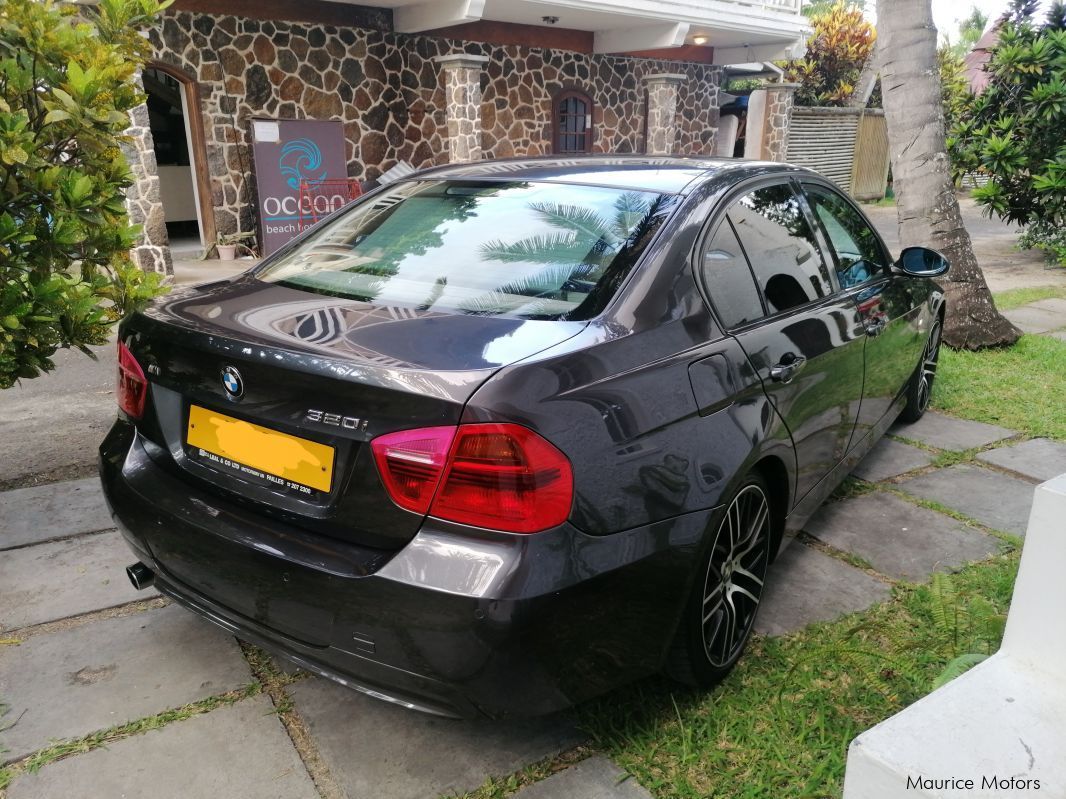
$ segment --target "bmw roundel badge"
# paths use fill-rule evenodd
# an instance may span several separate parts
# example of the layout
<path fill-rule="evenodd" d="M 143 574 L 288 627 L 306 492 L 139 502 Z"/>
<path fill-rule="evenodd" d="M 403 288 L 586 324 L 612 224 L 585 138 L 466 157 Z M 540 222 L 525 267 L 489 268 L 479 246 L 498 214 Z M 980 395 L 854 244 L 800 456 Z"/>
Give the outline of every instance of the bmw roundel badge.
<path fill-rule="evenodd" d="M 244 395 L 244 383 L 238 370 L 232 366 L 228 366 L 223 370 L 221 375 L 223 387 L 227 395 L 231 398 L 236 399 Z"/>

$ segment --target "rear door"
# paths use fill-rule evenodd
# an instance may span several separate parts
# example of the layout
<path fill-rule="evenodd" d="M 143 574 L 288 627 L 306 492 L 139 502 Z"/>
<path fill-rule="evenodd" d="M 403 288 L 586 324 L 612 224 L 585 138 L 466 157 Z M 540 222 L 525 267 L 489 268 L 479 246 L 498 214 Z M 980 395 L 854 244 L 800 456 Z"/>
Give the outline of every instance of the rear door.
<path fill-rule="evenodd" d="M 797 501 L 807 494 L 845 455 L 860 408 L 863 382 L 863 327 L 853 299 L 838 292 L 802 201 L 790 181 L 761 183 L 732 201 L 711 237 L 702 261 L 704 285 L 721 321 L 741 345 L 767 393 L 791 433 L 797 456 Z"/>
<path fill-rule="evenodd" d="M 817 224 L 829 242 L 830 256 L 843 294 L 854 300 L 867 334 L 865 348 L 866 370 L 862 404 L 853 440 L 856 444 L 887 412 L 913 372 L 921 356 L 926 334 L 921 327 L 922 304 L 914 290 L 921 282 L 892 274 L 890 268 L 891 259 L 880 237 L 853 203 L 833 188 L 819 182 L 804 181 L 803 189 Z"/>

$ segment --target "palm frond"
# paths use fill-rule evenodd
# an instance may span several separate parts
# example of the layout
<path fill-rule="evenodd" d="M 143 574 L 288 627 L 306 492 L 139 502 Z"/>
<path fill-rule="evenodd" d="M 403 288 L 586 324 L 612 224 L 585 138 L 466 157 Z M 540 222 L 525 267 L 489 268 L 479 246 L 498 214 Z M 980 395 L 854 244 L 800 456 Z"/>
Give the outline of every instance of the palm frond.
<path fill-rule="evenodd" d="M 989 655 L 977 653 L 968 653 L 959 656 L 950 661 L 944 668 L 935 680 L 932 686 L 934 690 L 939 688 L 972 668 L 987 659 Z"/>
<path fill-rule="evenodd" d="M 630 237 L 643 219 L 647 217 L 650 209 L 650 204 L 642 193 L 636 192 L 627 192 L 620 195 L 616 200 L 614 205 L 615 211 L 615 217 L 613 223 L 613 232 L 618 238 L 625 240 Z"/>
<path fill-rule="evenodd" d="M 590 208 L 569 204 L 533 202 L 528 206 L 543 217 L 547 223 L 555 227 L 569 230 L 594 240 L 613 236 L 613 226 L 605 219 Z"/>
<path fill-rule="evenodd" d="M 593 254 L 596 248 L 589 241 L 582 241 L 572 233 L 562 233 L 551 235 L 535 235 L 510 243 L 499 240 L 490 241 L 481 245 L 479 249 L 483 257 L 507 263 L 523 262 L 557 264 L 571 264 L 580 263 Z"/>

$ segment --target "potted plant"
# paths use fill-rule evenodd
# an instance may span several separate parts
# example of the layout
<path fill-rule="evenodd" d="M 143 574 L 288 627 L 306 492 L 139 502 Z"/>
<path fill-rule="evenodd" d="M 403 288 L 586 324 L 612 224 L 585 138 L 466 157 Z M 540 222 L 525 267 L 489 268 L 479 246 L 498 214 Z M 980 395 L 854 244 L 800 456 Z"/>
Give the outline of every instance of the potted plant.
<path fill-rule="evenodd" d="M 216 247 L 220 260 L 227 261 L 235 260 L 238 249 L 242 248 L 254 255 L 254 249 L 244 242 L 255 240 L 255 234 L 251 232 L 237 232 L 229 234 L 219 233 Z"/>

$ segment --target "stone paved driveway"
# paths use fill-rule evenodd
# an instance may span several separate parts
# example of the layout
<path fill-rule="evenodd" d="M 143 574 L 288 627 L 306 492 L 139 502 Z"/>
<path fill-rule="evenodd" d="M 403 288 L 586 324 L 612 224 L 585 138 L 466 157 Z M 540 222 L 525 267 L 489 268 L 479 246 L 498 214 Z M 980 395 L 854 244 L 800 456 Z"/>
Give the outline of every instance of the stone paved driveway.
<path fill-rule="evenodd" d="M 90 799 L 126 796 L 308 799 L 426 799 L 471 791 L 490 777 L 506 777 L 533 763 L 557 759 L 554 775 L 519 790 L 520 798 L 638 799 L 650 795 L 606 758 L 582 746 L 584 737 L 567 716 L 510 723 L 448 721 L 408 712 L 289 669 L 158 596 L 132 592 L 122 570 L 131 559 L 106 512 L 94 478 L 0 492 L 0 701 L 8 706 L 0 722 L 0 764 L 14 766 L 8 799 Z M 828 503 L 774 565 L 758 627 L 760 634 L 779 635 L 884 601 L 896 580 L 918 581 L 996 552 L 1005 540 L 1024 531 L 1034 484 L 1066 469 L 1066 444 L 1022 439 L 1006 429 L 928 414 L 919 424 L 895 429 L 854 472 L 859 481 L 847 497 Z M 967 453 L 949 468 L 936 467 L 944 451 Z M 40 770 L 26 768 L 40 751 L 50 755 Z"/>

